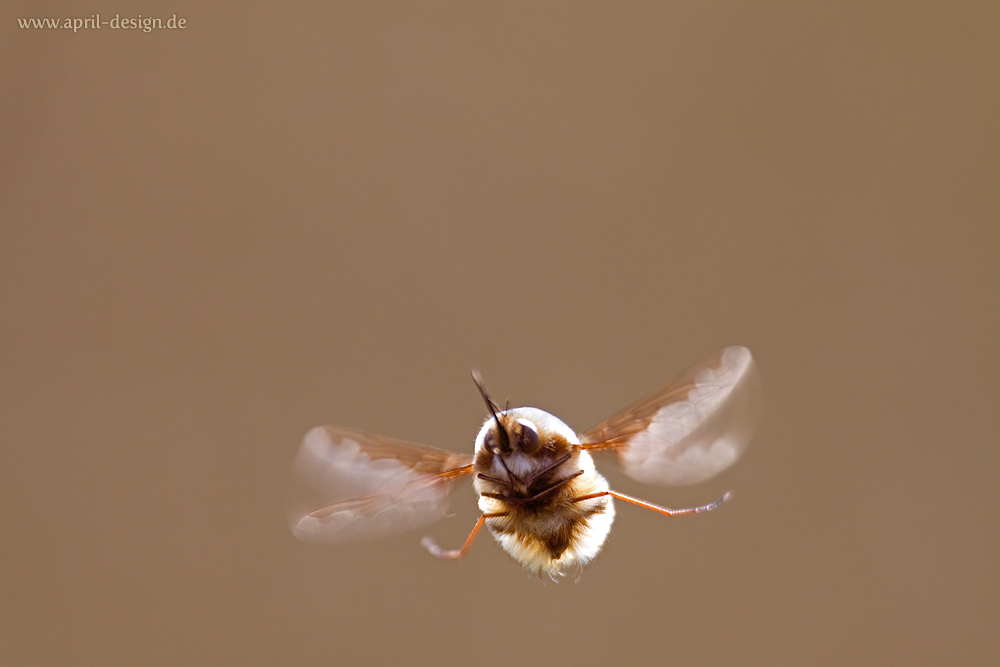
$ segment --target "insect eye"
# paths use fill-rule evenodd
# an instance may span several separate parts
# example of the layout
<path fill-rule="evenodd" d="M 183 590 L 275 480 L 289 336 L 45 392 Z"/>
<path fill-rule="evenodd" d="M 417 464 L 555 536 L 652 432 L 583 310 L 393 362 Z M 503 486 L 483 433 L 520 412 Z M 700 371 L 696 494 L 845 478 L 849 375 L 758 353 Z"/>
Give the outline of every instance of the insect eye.
<path fill-rule="evenodd" d="M 499 449 L 498 445 L 497 436 L 495 429 L 491 429 L 485 434 L 484 443 L 485 450 L 495 453 L 497 453 Z"/>
<path fill-rule="evenodd" d="M 495 454 L 499 454 L 505 456 L 509 454 L 511 450 L 510 445 L 506 438 L 501 437 L 495 425 L 486 434 L 484 440 L 484 445 L 487 450 Z"/>
<path fill-rule="evenodd" d="M 524 419 L 517 419 L 518 429 L 518 435 L 517 439 L 518 447 L 523 453 L 530 454 L 536 451 L 540 444 L 540 436 L 534 424 L 528 420 Z"/>

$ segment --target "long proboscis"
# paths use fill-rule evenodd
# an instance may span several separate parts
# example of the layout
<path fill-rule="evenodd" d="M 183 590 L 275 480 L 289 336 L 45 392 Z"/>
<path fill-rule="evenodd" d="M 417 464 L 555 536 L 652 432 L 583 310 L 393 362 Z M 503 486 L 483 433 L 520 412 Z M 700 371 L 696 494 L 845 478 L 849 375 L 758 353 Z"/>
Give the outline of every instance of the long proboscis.
<path fill-rule="evenodd" d="M 498 417 L 496 405 L 489 396 L 484 386 L 481 374 L 477 370 L 473 370 L 471 374 L 473 379 L 487 406 L 497 425 L 498 436 L 500 440 L 500 447 L 503 452 L 507 452 L 511 451 L 510 437 L 505 427 Z"/>

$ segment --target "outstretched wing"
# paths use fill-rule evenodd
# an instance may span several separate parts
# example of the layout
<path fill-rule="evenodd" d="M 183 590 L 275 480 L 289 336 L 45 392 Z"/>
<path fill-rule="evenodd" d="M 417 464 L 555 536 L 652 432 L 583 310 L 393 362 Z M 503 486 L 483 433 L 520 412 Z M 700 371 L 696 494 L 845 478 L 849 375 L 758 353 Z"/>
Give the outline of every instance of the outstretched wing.
<path fill-rule="evenodd" d="M 455 481 L 472 472 L 472 457 L 374 435 L 343 427 L 323 426 L 312 429 L 305 437 L 294 463 L 295 491 L 289 518 L 293 535 L 302 540 L 312 542 L 337 542 L 373 539 L 425 526 L 442 518 L 447 512 L 448 496 Z"/>
<path fill-rule="evenodd" d="M 758 423 L 762 405 L 762 390 L 753 358 L 747 347 L 732 346 L 714 352 L 688 368 L 675 380 L 650 396 L 626 408 L 583 434 L 580 439 L 585 449 L 614 449 L 625 473 L 644 483 L 678 485 L 701 482 L 724 470 L 735 462 L 749 443 Z"/>

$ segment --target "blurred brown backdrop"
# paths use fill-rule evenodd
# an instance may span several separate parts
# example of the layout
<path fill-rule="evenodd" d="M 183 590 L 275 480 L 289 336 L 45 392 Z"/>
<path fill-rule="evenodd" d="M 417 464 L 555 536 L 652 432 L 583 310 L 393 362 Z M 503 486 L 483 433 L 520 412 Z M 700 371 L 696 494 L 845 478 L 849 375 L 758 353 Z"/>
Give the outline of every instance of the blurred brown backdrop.
<path fill-rule="evenodd" d="M 1000 659 L 998 436 L 1000 309 L 1000 12 L 996 3 L 356 3 L 211 6 L 188 3 L 95 3 L 5 4 L 0 25 L 0 529 L 0 663 L 7 665 L 585 664 L 682 665 L 996 664 Z M 328 421 L 467 452 L 484 414 L 467 372 L 477 366 L 499 398 L 549 409 L 582 431 L 716 347 L 735 342 L 753 348 L 765 383 L 766 419 L 742 463 L 709 484 L 683 489 L 645 488 L 602 466 L 619 489 L 669 506 L 708 501 L 733 488 L 735 501 L 714 515 L 670 521 L 623 506 L 607 549 L 575 585 L 540 585 L 484 536 L 462 563 L 437 562 L 420 549 L 418 533 L 367 545 L 325 550 L 295 542 L 286 529 L 282 499 L 292 456 L 307 428 Z M 185 17 L 177 31 L 20 29 L 16 18 L 89 16 Z M 455 517 L 429 530 L 442 544 L 460 544 L 475 518 L 473 491 L 464 486 L 453 502 Z"/>

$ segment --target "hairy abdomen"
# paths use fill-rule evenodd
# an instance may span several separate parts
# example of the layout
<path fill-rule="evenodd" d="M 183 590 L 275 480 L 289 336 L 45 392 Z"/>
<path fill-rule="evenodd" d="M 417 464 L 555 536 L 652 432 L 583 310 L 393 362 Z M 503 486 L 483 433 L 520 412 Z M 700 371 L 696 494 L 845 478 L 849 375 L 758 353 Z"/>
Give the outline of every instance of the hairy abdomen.
<path fill-rule="evenodd" d="M 612 498 L 606 495 L 575 502 L 574 499 L 609 490 L 606 480 L 594 470 L 592 461 L 586 452 L 581 452 L 581 458 L 578 462 L 584 473 L 553 494 L 553 498 L 545 503 L 516 503 L 486 496 L 480 496 L 479 505 L 485 514 L 507 512 L 504 516 L 488 518 L 487 525 L 500 545 L 512 556 L 533 572 L 558 576 L 578 568 L 593 559 L 600 550 L 609 533 L 614 516 L 614 508 Z"/>

